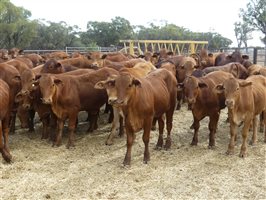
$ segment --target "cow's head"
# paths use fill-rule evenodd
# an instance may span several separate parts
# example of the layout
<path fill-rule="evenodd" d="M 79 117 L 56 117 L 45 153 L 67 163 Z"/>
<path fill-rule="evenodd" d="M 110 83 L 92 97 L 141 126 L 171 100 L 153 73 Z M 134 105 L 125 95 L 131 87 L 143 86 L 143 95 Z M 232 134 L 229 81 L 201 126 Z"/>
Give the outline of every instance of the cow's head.
<path fill-rule="evenodd" d="M 42 102 L 45 104 L 52 104 L 53 100 L 53 96 L 55 95 L 56 91 L 56 87 L 64 82 L 61 80 L 53 76 L 44 74 L 46 75 L 39 76 L 38 78 L 34 83 L 34 85 L 39 86 L 42 96 Z"/>
<path fill-rule="evenodd" d="M 63 67 L 61 63 L 54 59 L 51 59 L 47 61 L 44 65 L 41 71 L 43 73 L 49 73 L 56 74 L 63 73 L 64 71 Z"/>
<path fill-rule="evenodd" d="M 4 60 L 8 60 L 9 59 L 8 50 L 6 49 L 0 49 L 0 58 Z"/>
<path fill-rule="evenodd" d="M 229 109 L 233 109 L 235 106 L 240 97 L 240 89 L 244 87 L 250 86 L 253 83 L 245 80 L 238 80 L 234 78 L 229 78 L 231 79 L 227 79 L 223 84 L 219 84 L 213 89 L 218 93 L 224 93 L 225 97 L 225 103 L 228 108 Z"/>
<path fill-rule="evenodd" d="M 127 105 L 127 104 L 130 99 L 136 88 L 137 87 L 141 87 L 141 81 L 131 76 L 130 74 L 126 73 L 121 73 L 120 75 L 116 76 L 112 76 L 107 79 L 107 80 L 96 83 L 95 88 L 100 89 L 104 89 L 104 87 L 107 91 L 109 104 L 116 106 L 123 106 Z"/>
<path fill-rule="evenodd" d="M 184 84 L 184 92 L 188 102 L 188 105 L 189 109 L 193 109 L 196 102 L 196 100 L 198 96 L 201 91 L 201 87 L 202 88 L 208 87 L 207 84 L 201 81 L 195 77 L 191 76 L 189 76 L 185 79 Z"/>
<path fill-rule="evenodd" d="M 23 50 L 16 48 L 11 48 L 8 52 L 8 54 L 12 57 L 10 58 L 15 58 L 22 54 L 23 52 Z"/>

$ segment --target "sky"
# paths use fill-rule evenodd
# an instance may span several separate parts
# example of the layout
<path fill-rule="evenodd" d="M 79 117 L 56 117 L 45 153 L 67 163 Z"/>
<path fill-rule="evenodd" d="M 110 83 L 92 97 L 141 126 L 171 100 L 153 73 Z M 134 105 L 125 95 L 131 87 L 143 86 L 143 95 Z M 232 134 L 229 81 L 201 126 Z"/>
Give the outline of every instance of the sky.
<path fill-rule="evenodd" d="M 19 6 L 31 11 L 32 15 L 31 19 L 44 19 L 48 21 L 57 22 L 64 21 L 71 26 L 76 25 L 80 27 L 82 31 L 86 31 L 87 21 L 102 21 L 109 22 L 117 16 L 127 19 L 131 25 L 143 25 L 147 27 L 152 22 L 157 25 L 164 25 L 166 21 L 168 24 L 172 23 L 178 26 L 181 26 L 195 32 L 215 32 L 219 33 L 224 37 L 231 39 L 233 42 L 232 47 L 236 47 L 237 45 L 234 32 L 234 23 L 241 20 L 239 17 L 240 7 L 245 9 L 248 2 L 248 0 L 159 0 L 130 0 L 132 1 L 124 0 L 10 0 L 14 5 Z M 264 46 L 259 38 L 263 35 L 259 32 L 253 32 L 252 35 L 253 39 L 248 41 L 248 46 Z"/>

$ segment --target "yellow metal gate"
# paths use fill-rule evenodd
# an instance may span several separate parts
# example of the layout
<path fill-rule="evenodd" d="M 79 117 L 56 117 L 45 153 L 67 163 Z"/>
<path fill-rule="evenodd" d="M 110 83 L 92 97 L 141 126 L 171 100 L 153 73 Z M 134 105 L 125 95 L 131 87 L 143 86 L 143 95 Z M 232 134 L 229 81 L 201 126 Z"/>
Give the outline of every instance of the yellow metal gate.
<path fill-rule="evenodd" d="M 167 40 L 120 40 L 120 42 L 124 44 L 124 48 L 125 52 L 133 55 L 137 53 L 139 54 L 143 54 L 143 50 L 145 52 L 149 51 L 154 52 L 158 51 L 163 48 L 164 48 L 175 53 L 176 54 L 184 54 L 189 53 L 189 54 L 197 52 L 197 50 L 204 48 L 208 43 L 208 41 L 187 41 Z"/>

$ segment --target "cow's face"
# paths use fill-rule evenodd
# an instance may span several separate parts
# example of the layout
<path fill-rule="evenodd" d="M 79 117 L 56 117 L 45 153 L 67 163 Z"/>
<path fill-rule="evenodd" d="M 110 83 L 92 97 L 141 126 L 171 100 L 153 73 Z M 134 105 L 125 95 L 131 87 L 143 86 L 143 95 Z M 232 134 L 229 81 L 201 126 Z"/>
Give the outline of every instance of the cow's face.
<path fill-rule="evenodd" d="M 134 78 L 128 74 L 121 74 L 121 75 L 114 77 L 109 78 L 105 81 L 98 82 L 95 87 L 96 88 L 101 89 L 105 88 L 107 90 L 108 98 L 108 103 L 114 106 L 123 106 L 127 105 L 130 99 L 136 88 L 136 87 L 140 87 L 141 84 L 139 80 Z"/>
<path fill-rule="evenodd" d="M 2 58 L 4 60 L 8 60 L 9 59 L 8 50 L 4 49 L 0 49 L 0 58 Z"/>
<path fill-rule="evenodd" d="M 228 108 L 229 109 L 233 109 L 236 105 L 236 103 L 240 97 L 240 91 L 241 87 L 246 87 L 252 84 L 250 83 L 252 82 L 244 81 L 240 81 L 234 78 L 231 78 L 227 80 L 222 84 L 215 87 L 216 91 L 219 91 L 219 93 L 223 92 L 225 96 L 225 103 Z"/>
<path fill-rule="evenodd" d="M 196 68 L 195 67 L 195 63 L 194 63 L 191 61 L 187 61 L 183 64 L 185 65 L 180 66 L 177 68 L 177 72 L 178 82 L 183 82 L 187 76 L 191 76 L 191 75 Z"/>
<path fill-rule="evenodd" d="M 61 80 L 49 75 L 43 75 L 34 83 L 37 84 L 38 84 L 42 95 L 42 102 L 45 104 L 52 104 L 53 100 L 53 96 L 55 95 L 57 85 L 61 84 L 62 82 Z"/>
<path fill-rule="evenodd" d="M 198 81 L 198 79 L 192 76 L 189 76 L 185 79 L 184 84 L 184 90 L 186 98 L 187 98 L 188 104 L 189 109 L 193 109 L 200 91 L 200 88 L 207 87 L 207 85 L 205 83 L 201 82 Z"/>
<path fill-rule="evenodd" d="M 22 55 L 23 50 L 21 50 L 17 48 L 13 48 L 8 51 L 10 52 L 8 52 L 11 57 L 11 58 L 15 58 L 19 56 L 21 53 Z"/>

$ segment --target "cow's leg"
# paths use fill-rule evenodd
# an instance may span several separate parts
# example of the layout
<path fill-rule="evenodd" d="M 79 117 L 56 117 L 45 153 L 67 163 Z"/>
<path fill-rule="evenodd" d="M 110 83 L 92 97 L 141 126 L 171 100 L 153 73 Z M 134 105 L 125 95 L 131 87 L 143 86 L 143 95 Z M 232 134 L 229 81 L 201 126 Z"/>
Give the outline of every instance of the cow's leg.
<path fill-rule="evenodd" d="M 10 131 L 9 129 L 10 133 L 15 133 L 15 128 L 16 116 L 16 112 L 14 109 L 11 113 L 10 120 Z"/>
<path fill-rule="evenodd" d="M 110 109 L 109 107 L 110 112 L 108 120 L 108 123 L 112 123 L 112 122 L 114 118 L 114 114 L 113 107 L 110 105 L 109 104 Z"/>
<path fill-rule="evenodd" d="M 120 119 L 118 108 L 114 107 L 113 110 L 114 118 L 112 124 L 111 133 L 109 134 L 105 144 L 108 145 L 112 145 L 113 143 L 113 139 L 115 135 L 117 128 L 118 130 L 119 124 L 119 119 L 120 121 L 119 117 Z"/>
<path fill-rule="evenodd" d="M 4 148 L 9 154 L 10 150 L 9 152 L 9 145 L 8 147 L 9 141 L 9 117 L 8 117 L 3 120 L 2 121 L 3 136 L 4 142 Z"/>
<path fill-rule="evenodd" d="M 58 117 L 57 122 L 57 132 L 56 139 L 53 145 L 60 146 L 62 142 L 62 136 L 64 124 L 64 120 L 63 119 L 59 119 Z"/>
<path fill-rule="evenodd" d="M 119 118 L 119 136 L 122 137 L 123 137 L 125 130 L 124 124 L 125 124 L 124 120 L 124 116 L 120 115 Z"/>
<path fill-rule="evenodd" d="M 157 118 L 153 118 L 152 125 L 152 126 L 151 130 L 155 131 L 156 129 L 156 123 L 158 119 Z"/>
<path fill-rule="evenodd" d="M 76 125 L 77 115 L 75 112 L 74 114 L 70 115 L 69 118 L 68 126 L 69 138 L 68 142 L 66 147 L 68 148 L 76 146 L 74 145 L 74 141 L 75 139 L 74 133 Z"/>
<path fill-rule="evenodd" d="M 35 110 L 31 109 L 27 112 L 29 112 L 29 132 L 34 132 L 34 124 Z"/>
<path fill-rule="evenodd" d="M 209 148 L 213 148 L 215 145 L 215 135 L 217 128 L 217 126 L 219 118 L 219 113 L 214 113 L 210 116 L 209 127 L 209 132 L 210 130 L 209 137 Z"/>
<path fill-rule="evenodd" d="M 195 146 L 193 145 L 197 145 L 198 141 L 198 133 L 200 125 L 199 120 L 194 117 L 193 127 L 194 129 L 194 133 L 193 138 L 191 144 L 191 145 Z"/>
<path fill-rule="evenodd" d="M 0 151 L 2 155 L 2 156 L 6 162 L 10 162 L 12 157 L 11 156 L 9 152 L 9 151 L 6 150 L 3 143 L 3 132 L 2 128 L 4 128 L 4 126 L 2 126 L 3 121 L 1 119 L 0 122 Z"/>
<path fill-rule="evenodd" d="M 49 139 L 53 142 L 57 141 L 56 140 L 56 130 L 55 132 L 57 125 L 57 118 L 55 114 L 51 111 L 50 115 L 49 126 L 50 129 L 49 134 Z"/>
<path fill-rule="evenodd" d="M 90 113 L 90 125 L 87 131 L 88 132 L 94 132 L 92 131 L 98 128 L 97 122 L 98 116 L 98 114 L 99 112 L 92 112 L 94 113 Z"/>
<path fill-rule="evenodd" d="M 153 118 L 153 122 L 155 119 L 158 120 L 159 129 L 159 133 L 158 140 L 156 145 L 156 149 L 159 150 L 163 147 L 163 135 L 164 125 L 164 121 L 162 117 L 162 116 L 157 118 Z"/>
<path fill-rule="evenodd" d="M 266 115 L 265 117 L 266 110 L 265 113 L 263 111 L 260 115 L 260 130 L 259 128 L 260 132 L 263 132 L 264 127 L 266 129 L 264 120 L 265 122 L 266 118 L 265 120 L 266 117 Z"/>
<path fill-rule="evenodd" d="M 48 137 L 48 133 L 49 119 L 49 115 L 47 115 L 41 118 L 41 119 L 43 127 L 42 128 L 42 135 L 41 139 L 47 139 Z"/>
<path fill-rule="evenodd" d="M 230 122 L 230 139 L 227 152 L 225 153 L 228 155 L 230 155 L 234 153 L 234 149 L 235 141 L 237 133 L 237 126 L 238 128 L 237 124 L 233 123 L 235 122 Z"/>
<path fill-rule="evenodd" d="M 264 111 L 262 117 L 263 115 L 264 129 L 264 141 L 266 144 L 266 110 Z"/>
<path fill-rule="evenodd" d="M 144 129 L 142 138 L 145 146 L 144 154 L 144 158 L 143 160 L 146 165 L 150 160 L 149 143 L 150 138 L 150 134 L 152 123 L 153 117 L 149 118 L 151 119 L 145 119 L 144 124 Z M 158 121 L 159 123 L 159 119 L 158 117 Z M 159 134 L 162 135 L 162 133 Z M 162 119 L 161 116 L 160 118 Z M 164 127 L 164 124 L 163 125 Z M 162 130 L 163 132 L 163 129 Z"/>
<path fill-rule="evenodd" d="M 135 135 L 134 137 L 135 132 L 134 134 L 133 130 L 129 129 L 126 130 L 127 140 L 127 149 L 123 164 L 126 166 L 126 165 L 130 165 L 131 159 L 131 154 L 132 146 L 134 141 Z"/>
<path fill-rule="evenodd" d="M 258 120 L 258 116 L 255 116 L 253 119 L 252 123 L 253 125 L 253 131 L 252 140 L 250 141 L 250 145 L 255 145 L 257 142 L 257 134 Z"/>
<path fill-rule="evenodd" d="M 173 124 L 172 126 L 173 120 L 174 108 L 170 109 L 166 114 L 166 122 L 167 136 L 165 144 L 165 149 L 170 149 L 172 141 L 171 140 L 171 134 L 172 128 Z"/>
<path fill-rule="evenodd" d="M 249 131 L 250 125 L 252 121 L 252 119 L 248 119 L 244 121 L 244 126 L 242 130 L 242 143 L 241 150 L 239 156 L 242 157 L 246 157 L 247 151 L 247 139 Z"/>

